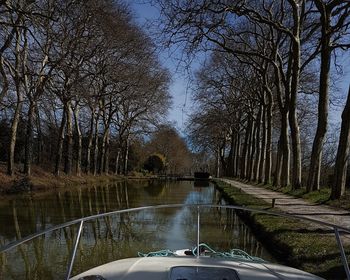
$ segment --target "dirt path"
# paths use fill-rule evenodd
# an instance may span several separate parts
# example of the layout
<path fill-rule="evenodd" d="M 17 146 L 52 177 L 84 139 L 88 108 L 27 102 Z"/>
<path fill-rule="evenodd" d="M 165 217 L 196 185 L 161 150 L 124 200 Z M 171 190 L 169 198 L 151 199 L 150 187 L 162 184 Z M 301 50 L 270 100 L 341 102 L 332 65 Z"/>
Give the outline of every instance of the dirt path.
<path fill-rule="evenodd" d="M 335 209 L 324 205 L 320 205 L 312 203 L 300 198 L 297 198 L 281 193 L 265 189 L 261 187 L 254 186 L 247 184 L 234 180 L 224 179 L 220 179 L 223 181 L 240 189 L 246 193 L 252 195 L 265 201 L 268 203 L 272 204 L 272 199 L 275 199 L 275 207 L 281 210 L 286 213 L 294 215 L 302 216 L 314 219 L 320 221 L 326 222 L 345 227 L 350 229 L 350 212 L 345 210 L 339 209 Z"/>

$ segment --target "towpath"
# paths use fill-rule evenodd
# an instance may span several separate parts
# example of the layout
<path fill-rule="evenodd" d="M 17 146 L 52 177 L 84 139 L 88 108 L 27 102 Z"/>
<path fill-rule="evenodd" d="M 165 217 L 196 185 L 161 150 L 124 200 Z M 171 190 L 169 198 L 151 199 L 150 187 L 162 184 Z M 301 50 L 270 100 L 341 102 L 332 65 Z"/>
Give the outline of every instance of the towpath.
<path fill-rule="evenodd" d="M 330 223 L 344 227 L 350 229 L 350 212 L 345 210 L 340 209 L 336 209 L 325 205 L 321 205 L 304 200 L 304 199 L 292 197 L 292 196 L 270 190 L 264 188 L 243 183 L 235 180 L 229 179 L 220 179 L 223 181 L 240 189 L 246 193 L 254 196 L 267 202 L 272 204 L 272 199 L 275 199 L 275 207 L 281 210 L 286 213 L 294 215 L 308 217 L 316 220 Z"/>

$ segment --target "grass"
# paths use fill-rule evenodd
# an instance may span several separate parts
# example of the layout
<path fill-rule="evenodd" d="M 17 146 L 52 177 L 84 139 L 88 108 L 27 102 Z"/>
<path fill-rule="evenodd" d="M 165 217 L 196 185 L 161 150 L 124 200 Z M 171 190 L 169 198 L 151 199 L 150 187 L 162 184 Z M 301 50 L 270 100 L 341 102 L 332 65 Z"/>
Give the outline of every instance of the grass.
<path fill-rule="evenodd" d="M 329 230 L 313 226 L 308 223 L 298 220 L 263 214 L 241 213 L 241 215 L 251 227 L 257 237 L 281 263 L 284 263 L 320 276 L 329 279 L 340 279 L 345 278 L 345 273 L 341 261 L 339 252 L 334 235 Z M 270 205 L 263 201 L 253 196 L 240 191 L 240 189 L 220 181 L 216 181 L 217 186 L 231 203 L 257 209 L 269 209 Z M 312 195 L 308 198 L 315 201 L 322 200 L 326 195 Z M 346 246 L 346 252 L 348 256 L 350 253 L 350 246 Z M 296 195 L 304 196 L 300 190 Z M 271 209 L 273 212 L 278 210 Z"/>

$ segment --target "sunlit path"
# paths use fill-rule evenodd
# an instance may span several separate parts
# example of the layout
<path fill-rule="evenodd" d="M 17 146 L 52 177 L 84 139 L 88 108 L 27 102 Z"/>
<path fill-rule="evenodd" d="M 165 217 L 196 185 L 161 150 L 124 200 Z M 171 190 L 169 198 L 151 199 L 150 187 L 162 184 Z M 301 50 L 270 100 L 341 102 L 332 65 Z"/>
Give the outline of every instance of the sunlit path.
<path fill-rule="evenodd" d="M 345 210 L 340 209 L 336 209 L 325 205 L 320 205 L 311 203 L 300 198 L 296 198 L 282 193 L 269 190 L 262 187 L 254 186 L 250 184 L 243 183 L 236 180 L 228 179 L 219 179 L 238 188 L 242 191 L 246 193 L 254 196 L 261 199 L 266 202 L 272 204 L 272 200 L 275 199 L 274 207 L 278 208 L 284 212 L 289 214 L 308 217 L 317 220 L 327 222 L 341 226 L 346 227 L 350 229 L 350 212 Z"/>

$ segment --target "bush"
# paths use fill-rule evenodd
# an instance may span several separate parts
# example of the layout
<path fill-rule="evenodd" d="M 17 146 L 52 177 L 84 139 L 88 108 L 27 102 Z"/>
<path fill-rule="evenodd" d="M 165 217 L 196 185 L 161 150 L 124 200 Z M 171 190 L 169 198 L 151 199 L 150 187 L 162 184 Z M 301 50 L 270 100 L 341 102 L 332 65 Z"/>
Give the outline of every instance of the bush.
<path fill-rule="evenodd" d="M 159 154 L 154 154 L 150 156 L 149 156 L 147 160 L 144 165 L 144 169 L 150 172 L 157 173 L 158 173 L 164 170 L 165 168 L 165 158 L 163 155 Z"/>

